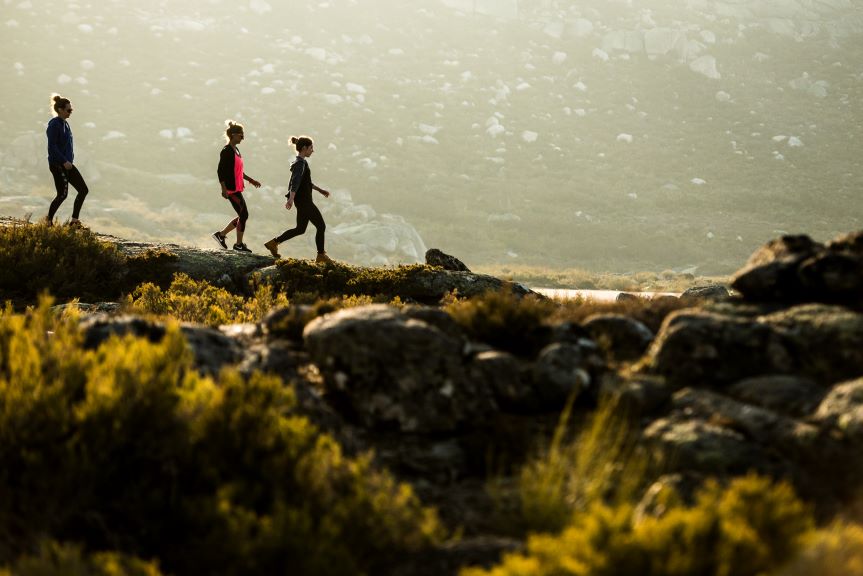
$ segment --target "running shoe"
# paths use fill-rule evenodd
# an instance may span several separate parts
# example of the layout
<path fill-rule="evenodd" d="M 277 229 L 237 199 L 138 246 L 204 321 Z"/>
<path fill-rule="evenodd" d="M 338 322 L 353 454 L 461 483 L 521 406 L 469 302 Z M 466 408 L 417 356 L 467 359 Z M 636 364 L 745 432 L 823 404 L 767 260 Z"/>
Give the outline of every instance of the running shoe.
<path fill-rule="evenodd" d="M 317 263 L 322 263 L 326 264 L 333 263 L 333 260 L 324 252 L 322 252 L 317 254 L 315 261 Z"/>
<path fill-rule="evenodd" d="M 251 253 L 252 251 L 243 243 L 235 243 L 233 246 L 233 250 L 241 252 Z"/>
<path fill-rule="evenodd" d="M 225 240 L 225 236 L 223 236 L 218 230 L 211 235 L 218 242 L 222 249 L 228 249 L 228 247 Z"/>
<path fill-rule="evenodd" d="M 270 252 L 275 259 L 279 259 L 280 255 L 277 250 L 278 246 L 276 239 L 272 239 L 264 244 L 265 248 Z"/>

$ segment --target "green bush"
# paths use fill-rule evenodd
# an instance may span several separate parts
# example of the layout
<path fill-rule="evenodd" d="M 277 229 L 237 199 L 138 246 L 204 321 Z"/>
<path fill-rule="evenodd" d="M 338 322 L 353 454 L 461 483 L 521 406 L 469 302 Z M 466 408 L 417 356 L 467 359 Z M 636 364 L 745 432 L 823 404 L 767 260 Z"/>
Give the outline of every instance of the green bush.
<path fill-rule="evenodd" d="M 147 282 L 137 287 L 128 299 L 128 303 L 137 312 L 168 316 L 181 321 L 194 322 L 214 326 L 230 323 L 259 322 L 268 311 L 275 307 L 288 305 L 288 301 L 284 293 L 276 293 L 270 284 L 262 283 L 257 286 L 254 296 L 247 298 L 233 294 L 223 288 L 214 286 L 203 280 L 197 281 L 182 273 L 177 273 L 166 291 L 155 284 Z"/>
<path fill-rule="evenodd" d="M 468 300 L 456 299 L 445 306 L 446 310 L 471 338 L 488 344 L 496 348 L 509 351 L 517 355 L 530 357 L 536 354 L 548 341 L 549 329 L 544 322 L 556 305 L 552 302 L 531 297 L 519 298 L 506 289 L 494 292 L 489 292 L 479 297 Z"/>
<path fill-rule="evenodd" d="M 115 246 L 99 241 L 95 234 L 85 229 L 76 230 L 66 226 L 48 226 L 44 224 L 30 224 L 23 221 L 10 226 L 0 226 L 0 300 L 21 300 L 32 303 L 40 293 L 47 291 L 59 298 L 108 299 L 114 298 L 119 293 L 120 283 L 119 273 L 123 268 L 124 259 Z"/>
<path fill-rule="evenodd" d="M 179 329 L 172 325 L 163 340 L 155 344 L 129 336 L 109 339 L 96 350 L 81 350 L 78 331 L 70 320 L 54 317 L 47 302 L 21 316 L 7 308 L 0 316 L 0 564 L 13 565 L 47 539 L 80 544 L 86 553 L 105 550 L 157 562 L 169 574 L 273 574 L 291 570 L 305 574 L 371 574 L 394 553 L 424 547 L 441 537 L 436 515 L 423 507 L 408 488 L 371 466 L 369 457 L 346 458 L 333 438 L 321 433 L 306 419 L 296 414 L 293 391 L 276 378 L 257 374 L 245 380 L 234 372 L 224 372 L 217 382 L 194 372 L 189 350 Z"/>
<path fill-rule="evenodd" d="M 632 504 L 611 505 L 596 501 L 583 512 L 575 515 L 567 528 L 559 535 L 536 535 L 529 539 L 526 553 L 507 556 L 500 565 L 489 570 L 469 569 L 462 571 L 462 576 L 751 576 L 773 573 L 789 561 L 801 548 L 814 527 L 811 513 L 797 498 L 789 485 L 754 476 L 734 479 L 726 489 L 712 482 L 706 484 L 691 507 L 676 505 L 659 517 L 635 515 Z"/>
<path fill-rule="evenodd" d="M 311 261 L 287 258 L 277 263 L 285 290 L 293 296 L 298 293 L 307 293 L 319 298 L 337 297 L 343 295 L 380 297 L 380 301 L 385 302 L 402 295 L 405 284 L 410 283 L 411 279 L 430 270 L 428 266 L 419 264 L 377 268 L 354 267 L 338 262 L 322 266 Z"/>

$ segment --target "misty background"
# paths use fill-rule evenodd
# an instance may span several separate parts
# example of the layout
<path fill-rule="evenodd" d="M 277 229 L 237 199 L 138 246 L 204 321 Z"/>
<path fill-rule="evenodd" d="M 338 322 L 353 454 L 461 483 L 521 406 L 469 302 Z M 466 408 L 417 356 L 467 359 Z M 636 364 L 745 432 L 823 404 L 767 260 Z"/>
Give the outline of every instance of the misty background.
<path fill-rule="evenodd" d="M 316 1 L 214 0 L 69 2 L 2 0 L 0 51 L 0 214 L 43 218 L 55 191 L 47 167 L 45 130 L 52 91 L 72 99 L 76 162 L 91 189 L 81 219 L 96 230 L 138 240 L 175 242 L 216 248 L 209 236 L 235 215 L 221 195 L 215 171 L 228 117 L 245 124 L 245 171 L 265 185 L 245 192 L 251 215 L 245 241 L 256 252 L 265 253 L 262 243 L 295 224 L 295 212 L 283 208 L 293 151 L 288 137 L 305 133 L 315 140 L 316 154 L 309 160 L 315 183 L 334 192 L 330 199 L 314 196 L 327 222 L 327 252 L 352 264 L 377 265 L 422 261 L 426 247 L 438 247 L 471 265 L 516 265 L 618 271 L 673 269 L 721 275 L 736 270 L 756 247 L 781 233 L 808 233 L 820 241 L 861 227 L 863 178 L 863 8 L 849 0 L 517 0 L 332 0 Z M 284 256 L 311 257 L 315 251 L 312 230 L 279 248 Z M 57 215 L 69 218 L 74 190 Z"/>

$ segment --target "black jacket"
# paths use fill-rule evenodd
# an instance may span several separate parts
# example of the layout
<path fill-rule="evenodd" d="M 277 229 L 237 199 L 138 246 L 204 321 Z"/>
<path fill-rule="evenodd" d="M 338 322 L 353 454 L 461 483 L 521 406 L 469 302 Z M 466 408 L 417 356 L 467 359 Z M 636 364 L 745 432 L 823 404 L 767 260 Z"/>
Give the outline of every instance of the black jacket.
<path fill-rule="evenodd" d="M 292 174 L 289 185 L 289 193 L 285 196 L 289 198 L 291 190 L 295 192 L 295 203 L 308 202 L 312 202 L 312 184 L 311 175 L 308 163 L 304 158 L 298 155 L 291 164 L 290 169 Z"/>

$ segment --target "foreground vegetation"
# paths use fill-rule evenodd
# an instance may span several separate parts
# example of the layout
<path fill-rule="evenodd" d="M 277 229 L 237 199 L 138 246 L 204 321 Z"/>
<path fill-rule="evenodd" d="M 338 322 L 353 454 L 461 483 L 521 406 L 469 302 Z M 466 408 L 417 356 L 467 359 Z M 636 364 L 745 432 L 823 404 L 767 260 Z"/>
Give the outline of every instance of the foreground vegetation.
<path fill-rule="evenodd" d="M 0 563 L 25 563 L 34 550 L 50 550 L 59 544 L 67 558 L 76 557 L 63 546 L 76 545 L 87 551 L 106 551 L 157 563 L 167 574 L 235 574 L 284 572 L 289 566 L 303 574 L 374 574 L 393 554 L 430 545 L 442 536 L 433 512 L 422 507 L 409 488 L 371 466 L 369 457 L 346 458 L 335 441 L 295 413 L 292 389 L 273 377 L 255 375 L 247 380 L 228 370 L 216 381 L 198 375 L 191 367 L 191 357 L 180 331 L 173 327 L 157 345 L 130 337 L 112 339 L 95 350 L 83 350 L 74 319 L 54 317 L 47 302 L 21 316 L 7 308 L 0 316 L 0 522 Z"/>

